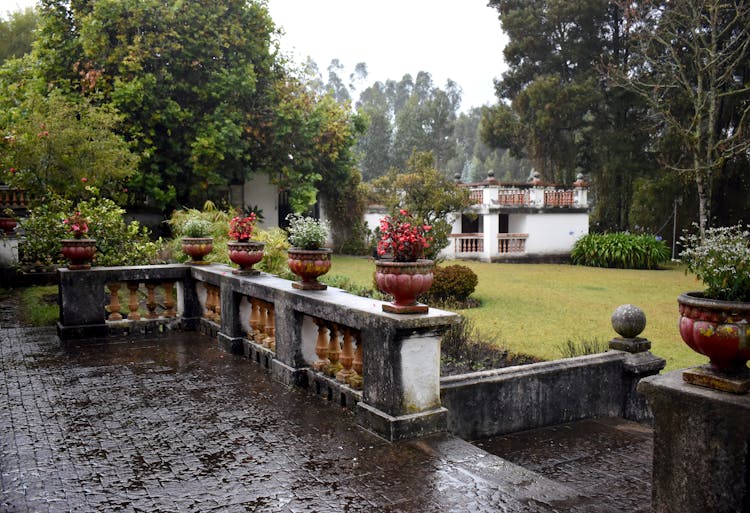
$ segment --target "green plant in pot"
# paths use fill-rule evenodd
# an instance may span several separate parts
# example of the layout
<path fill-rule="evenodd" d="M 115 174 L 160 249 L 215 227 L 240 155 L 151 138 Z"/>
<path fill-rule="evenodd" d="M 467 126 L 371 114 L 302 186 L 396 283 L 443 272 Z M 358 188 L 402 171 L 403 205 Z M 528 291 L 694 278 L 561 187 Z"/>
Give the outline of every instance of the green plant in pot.
<path fill-rule="evenodd" d="M 740 224 L 736 226 L 712 228 L 705 231 L 704 235 L 696 234 L 685 235 L 681 239 L 684 249 L 679 255 L 686 266 L 686 272 L 694 273 L 706 286 L 705 291 L 681 293 L 678 300 L 680 314 L 679 325 L 681 337 L 694 350 L 708 357 L 710 361 L 708 365 L 686 370 L 682 375 L 686 382 L 735 393 L 747 393 L 750 389 L 750 372 L 745 364 L 750 358 L 750 232 Z"/>
<path fill-rule="evenodd" d="M 289 224 L 287 228 L 289 242 L 291 246 L 288 250 L 288 266 L 293 273 L 301 278 L 301 282 L 295 282 L 291 285 L 296 289 L 307 290 L 325 290 L 327 286 L 317 281 L 318 277 L 328 272 L 331 266 L 331 250 L 323 247 L 327 240 L 330 225 L 325 221 L 306 216 L 291 214 L 286 218 Z"/>
<path fill-rule="evenodd" d="M 200 265 L 208 263 L 202 259 L 213 250 L 213 238 L 211 235 L 212 226 L 210 222 L 200 218 L 194 217 L 186 220 L 180 228 L 181 242 L 183 252 L 191 258 L 190 264 Z"/>

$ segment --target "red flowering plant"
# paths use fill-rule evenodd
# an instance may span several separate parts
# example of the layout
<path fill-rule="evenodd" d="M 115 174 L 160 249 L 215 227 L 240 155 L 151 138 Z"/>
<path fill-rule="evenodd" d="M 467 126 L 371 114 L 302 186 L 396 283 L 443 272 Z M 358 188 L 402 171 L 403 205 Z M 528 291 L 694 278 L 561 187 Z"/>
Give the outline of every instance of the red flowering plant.
<path fill-rule="evenodd" d="M 236 216 L 230 220 L 228 233 L 229 237 L 239 242 L 248 242 L 252 235 L 257 221 L 257 216 L 253 211 L 249 215 L 244 217 Z"/>
<path fill-rule="evenodd" d="M 63 220 L 63 224 L 65 224 L 75 239 L 79 239 L 83 238 L 83 235 L 87 234 L 89 230 L 88 221 L 85 217 L 82 216 L 81 212 L 77 211 L 74 214 Z"/>
<path fill-rule="evenodd" d="M 419 222 L 406 209 L 400 209 L 397 215 L 384 217 L 380 222 L 380 238 L 377 249 L 378 255 L 393 259 L 399 262 L 411 262 L 424 257 L 424 249 L 429 247 L 433 239 L 428 234 L 433 227 Z"/>

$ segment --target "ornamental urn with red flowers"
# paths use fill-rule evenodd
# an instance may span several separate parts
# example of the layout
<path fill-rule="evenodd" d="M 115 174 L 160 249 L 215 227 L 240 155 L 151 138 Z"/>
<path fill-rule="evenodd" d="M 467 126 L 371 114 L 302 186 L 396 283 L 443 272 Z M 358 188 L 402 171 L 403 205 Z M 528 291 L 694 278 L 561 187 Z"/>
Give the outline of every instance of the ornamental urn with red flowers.
<path fill-rule="evenodd" d="M 391 295 L 395 300 L 391 303 L 386 303 L 381 307 L 387 312 L 403 314 L 425 313 L 429 310 L 427 305 L 417 303 L 416 298 L 429 290 L 432 285 L 434 262 L 424 258 L 424 250 L 430 246 L 432 238 L 428 235 L 432 226 L 421 223 L 405 209 L 401 209 L 395 214 L 384 217 L 380 223 L 380 239 L 377 250 L 380 259 L 376 261 L 375 282 L 380 291 Z"/>
<path fill-rule="evenodd" d="M 245 216 L 236 216 L 230 220 L 228 237 L 235 240 L 227 243 L 229 257 L 231 261 L 239 266 L 239 269 L 232 270 L 234 274 L 243 275 L 254 275 L 259 274 L 259 270 L 253 269 L 253 265 L 261 261 L 263 257 L 265 244 L 262 242 L 251 240 L 257 220 L 257 215 L 253 212 Z"/>
<path fill-rule="evenodd" d="M 63 223 L 72 234 L 73 239 L 61 239 L 61 252 L 69 261 L 67 268 L 71 270 L 79 270 L 90 269 L 92 261 L 96 253 L 96 240 L 83 237 L 89 232 L 88 221 L 80 212 L 77 212 L 63 220 Z"/>

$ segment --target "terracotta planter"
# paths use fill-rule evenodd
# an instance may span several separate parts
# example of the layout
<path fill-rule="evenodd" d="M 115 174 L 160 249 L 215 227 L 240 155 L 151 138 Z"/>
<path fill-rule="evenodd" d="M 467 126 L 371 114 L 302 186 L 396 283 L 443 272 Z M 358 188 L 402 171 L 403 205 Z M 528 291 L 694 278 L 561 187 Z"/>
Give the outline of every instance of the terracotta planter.
<path fill-rule="evenodd" d="M 61 239 L 61 252 L 65 258 L 69 260 L 68 269 L 73 270 L 79 270 L 90 269 L 92 261 L 96 252 L 96 239 Z"/>
<path fill-rule="evenodd" d="M 5 217 L 0 217 L 0 233 L 7 235 L 13 233 L 17 225 L 16 219 Z"/>
<path fill-rule="evenodd" d="M 244 275 L 254 275 L 259 274 L 259 270 L 253 269 L 253 265 L 262 260 L 265 243 L 254 241 L 246 242 L 228 242 L 228 252 L 230 260 L 239 266 L 239 269 L 233 270 L 233 274 Z"/>
<path fill-rule="evenodd" d="M 186 237 L 181 240 L 183 253 L 191 257 L 191 261 L 187 262 L 188 264 L 199 265 L 204 265 L 209 263 L 202 259 L 213 250 L 213 237 Z"/>
<path fill-rule="evenodd" d="M 304 290 L 325 290 L 327 286 L 316 281 L 318 277 L 325 274 L 330 270 L 332 250 L 326 248 L 311 250 L 306 250 L 294 248 L 288 249 L 288 266 L 293 273 L 301 278 L 302 282 L 293 282 L 293 288 Z"/>
<path fill-rule="evenodd" d="M 428 305 L 418 304 L 416 300 L 417 296 L 426 292 L 430 289 L 433 281 L 433 273 L 434 261 L 422 259 L 413 262 L 376 261 L 376 273 L 375 278 L 378 289 L 393 296 L 395 302 L 388 304 L 383 304 L 383 310 L 388 312 L 404 314 L 417 313 L 427 313 Z"/>
<path fill-rule="evenodd" d="M 695 351 L 708 357 L 711 363 L 699 373 L 705 376 L 707 371 L 710 376 L 743 381 L 750 377 L 746 363 L 750 357 L 750 303 L 706 299 L 701 292 L 682 293 L 678 298 L 680 316 L 679 323 L 679 331 L 684 342 Z M 693 370 L 682 374 L 686 381 L 719 389 L 726 390 L 725 385 L 713 383 L 713 380 L 695 378 Z M 750 380 L 742 389 L 732 389 L 727 391 L 745 392 L 750 388 Z"/>

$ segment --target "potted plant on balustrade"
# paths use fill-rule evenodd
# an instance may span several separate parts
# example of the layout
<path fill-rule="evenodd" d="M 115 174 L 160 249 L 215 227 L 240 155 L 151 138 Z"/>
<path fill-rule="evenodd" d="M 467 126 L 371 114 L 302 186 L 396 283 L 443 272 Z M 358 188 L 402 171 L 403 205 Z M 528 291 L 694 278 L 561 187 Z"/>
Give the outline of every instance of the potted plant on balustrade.
<path fill-rule="evenodd" d="M 76 212 L 63 220 L 63 223 L 74 238 L 61 239 L 61 252 L 69 262 L 67 267 L 71 270 L 79 270 L 90 269 L 92 261 L 96 253 L 96 240 L 83 237 L 89 232 L 88 220 L 82 216 L 80 212 Z"/>
<path fill-rule="evenodd" d="M 679 255 L 686 266 L 686 272 L 693 272 L 707 287 L 704 291 L 682 293 L 678 299 L 680 316 L 679 327 L 681 337 L 693 350 L 710 358 L 710 364 L 683 371 L 683 378 L 687 382 L 729 392 L 746 393 L 750 390 L 750 372 L 746 365 L 750 355 L 750 233 L 742 225 L 707 229 L 704 235 L 694 234 L 683 236 L 681 240 L 685 248 Z"/>
<path fill-rule="evenodd" d="M 329 223 L 305 215 L 291 214 L 286 218 L 289 223 L 287 229 L 289 242 L 291 246 L 287 251 L 289 268 L 293 273 L 301 278 L 301 282 L 292 282 L 293 288 L 304 290 L 325 290 L 327 286 L 317 281 L 318 277 L 328 272 L 331 266 L 331 250 L 323 247 L 327 239 L 329 231 Z"/>
<path fill-rule="evenodd" d="M 231 219 L 229 223 L 229 237 L 234 240 L 227 243 L 229 257 L 231 261 L 239 266 L 239 269 L 232 270 L 234 274 L 243 275 L 255 275 L 259 274 L 259 270 L 253 269 L 253 265 L 262 260 L 265 243 L 251 240 L 257 220 L 257 216 L 253 211 L 246 216 L 236 216 Z"/>
<path fill-rule="evenodd" d="M 432 227 L 421 222 L 403 208 L 395 214 L 384 217 L 380 223 L 380 239 L 378 243 L 377 252 L 380 258 L 376 262 L 375 280 L 378 289 L 394 297 L 394 302 L 383 304 L 383 311 L 402 314 L 427 313 L 428 309 L 427 305 L 417 303 L 416 298 L 429 290 L 432 284 L 434 260 L 424 259 L 424 250 L 430 246 L 432 238 L 428 235 Z"/>
<path fill-rule="evenodd" d="M 180 233 L 182 237 L 181 244 L 183 252 L 192 259 L 187 264 L 200 265 L 204 265 L 210 263 L 202 259 L 213 250 L 213 238 L 211 235 L 212 226 L 209 221 L 198 217 L 190 217 L 184 222 L 180 228 Z"/>

